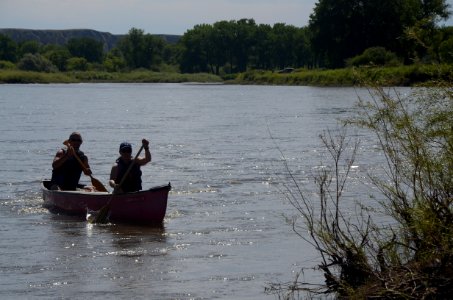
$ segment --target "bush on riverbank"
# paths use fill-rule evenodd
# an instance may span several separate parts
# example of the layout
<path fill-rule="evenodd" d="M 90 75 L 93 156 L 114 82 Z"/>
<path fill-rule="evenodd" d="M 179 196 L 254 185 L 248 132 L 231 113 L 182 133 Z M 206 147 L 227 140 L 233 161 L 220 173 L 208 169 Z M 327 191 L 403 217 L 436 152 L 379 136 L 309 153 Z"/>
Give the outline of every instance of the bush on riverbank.
<path fill-rule="evenodd" d="M 448 299 L 453 291 L 453 91 L 450 83 L 449 87 L 425 89 L 410 97 L 391 96 L 381 88 L 376 89 L 370 102 L 359 101 L 357 117 L 346 123 L 368 129 L 376 135 L 379 148 L 386 162 L 381 177 L 370 176 L 371 183 L 381 192 L 372 198 L 357 202 L 354 209 L 349 198 L 343 197 L 359 147 L 357 142 L 348 138 L 346 132 L 342 130 L 337 133 L 329 131 L 321 136 L 322 143 L 326 147 L 328 156 L 332 159 L 332 167 L 321 167 L 314 179 L 319 198 L 313 199 L 289 171 L 289 180 L 285 185 L 287 197 L 303 219 L 304 225 L 299 225 L 295 220 L 292 225 L 297 234 L 315 247 L 321 259 L 319 269 L 324 273 L 325 285 L 315 289 L 305 283 L 294 282 L 286 284 L 271 284 L 266 291 L 275 292 L 285 299 L 294 299 L 300 291 L 334 294 L 338 299 Z"/>

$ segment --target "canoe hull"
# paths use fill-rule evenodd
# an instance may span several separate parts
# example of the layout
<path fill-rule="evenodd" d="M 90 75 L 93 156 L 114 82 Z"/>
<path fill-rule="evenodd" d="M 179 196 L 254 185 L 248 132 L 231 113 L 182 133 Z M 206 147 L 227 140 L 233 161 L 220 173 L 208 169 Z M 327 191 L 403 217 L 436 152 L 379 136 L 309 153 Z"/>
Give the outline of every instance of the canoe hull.
<path fill-rule="evenodd" d="M 62 213 L 86 218 L 87 212 L 92 211 L 97 211 L 109 203 L 109 221 L 115 223 L 157 224 L 161 224 L 165 216 L 167 205 L 168 194 L 171 189 L 171 184 L 154 187 L 148 190 L 131 193 L 121 194 L 115 195 L 104 192 L 64 191 L 49 190 L 49 181 L 43 181 L 42 185 L 43 199 L 44 201 L 43 206 L 52 212 L 57 213 Z"/>

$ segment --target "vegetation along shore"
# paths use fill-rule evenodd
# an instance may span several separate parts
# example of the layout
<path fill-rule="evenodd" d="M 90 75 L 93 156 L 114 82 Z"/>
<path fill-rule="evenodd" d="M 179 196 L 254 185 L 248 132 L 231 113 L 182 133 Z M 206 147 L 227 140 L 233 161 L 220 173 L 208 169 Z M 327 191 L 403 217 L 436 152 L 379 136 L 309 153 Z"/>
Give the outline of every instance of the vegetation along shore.
<path fill-rule="evenodd" d="M 453 65 L 416 65 L 393 67 L 377 67 L 349 68 L 326 70 L 311 70 L 305 69 L 295 70 L 290 73 L 280 73 L 272 71 L 255 70 L 223 77 L 215 74 L 205 73 L 156 72 L 148 70 L 137 70 L 126 72 L 86 71 L 60 72 L 48 72 L 26 71 L 13 69 L 5 70 L 0 70 L 0 83 L 99 83 L 103 82 L 118 83 L 182 83 L 187 82 L 210 83 L 241 84 L 276 85 L 338 86 L 359 86 L 365 82 L 388 86 L 427 86 L 441 82 L 447 85 L 453 80 Z"/>
<path fill-rule="evenodd" d="M 451 82 L 453 59 L 453 27 L 438 25 L 450 15 L 449 7 L 446 1 L 438 1 L 428 4 L 423 1 L 391 1 L 385 5 L 376 0 L 368 1 L 357 6 L 354 1 L 346 3 L 329 0 L 321 0 L 315 7 L 307 26 L 300 27 L 279 23 L 272 25 L 256 23 L 253 19 L 225 20 L 209 24 L 198 24 L 180 36 L 174 35 L 150 34 L 134 27 L 122 36 L 88 29 L 52 30 L 0 29 L 0 83 L 97 82 L 221 82 L 243 84 L 327 85 L 355 85 L 363 81 L 388 85 L 418 85 L 440 80 Z"/>

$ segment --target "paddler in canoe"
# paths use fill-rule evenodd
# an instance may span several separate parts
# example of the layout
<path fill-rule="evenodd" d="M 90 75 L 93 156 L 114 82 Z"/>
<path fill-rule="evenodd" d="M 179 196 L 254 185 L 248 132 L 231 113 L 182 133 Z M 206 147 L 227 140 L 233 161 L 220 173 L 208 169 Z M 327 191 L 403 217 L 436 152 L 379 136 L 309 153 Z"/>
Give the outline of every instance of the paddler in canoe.
<path fill-rule="evenodd" d="M 134 158 L 132 155 L 132 145 L 127 142 L 120 143 L 119 152 L 120 155 L 112 167 L 110 177 L 109 185 L 114 189 L 114 193 L 123 193 L 134 192 L 142 190 L 142 179 L 141 181 L 142 172 L 140 168 L 152 160 L 149 148 L 149 141 L 143 138 L 142 142 L 142 146 Z M 145 157 L 138 157 L 143 148 L 145 151 Z"/>
<path fill-rule="evenodd" d="M 91 176 L 92 172 L 88 163 L 88 158 L 80 149 L 80 147 L 83 142 L 82 135 L 78 132 L 73 132 L 65 143 L 66 147 L 59 150 L 54 157 L 52 164 L 52 168 L 51 189 L 56 190 L 66 190 L 73 191 L 79 188 L 86 188 L 84 185 L 79 184 L 82 171 L 86 176 Z M 88 190 L 91 187 L 86 187 Z"/>

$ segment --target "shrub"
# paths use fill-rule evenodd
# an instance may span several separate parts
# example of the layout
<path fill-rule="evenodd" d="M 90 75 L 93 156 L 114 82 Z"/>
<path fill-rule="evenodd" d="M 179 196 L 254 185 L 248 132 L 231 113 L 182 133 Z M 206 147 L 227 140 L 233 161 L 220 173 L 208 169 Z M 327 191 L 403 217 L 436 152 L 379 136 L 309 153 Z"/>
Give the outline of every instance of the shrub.
<path fill-rule="evenodd" d="M 315 178 L 319 199 L 311 199 L 303 190 L 294 176 L 289 171 L 289 181 L 285 184 L 287 197 L 300 214 L 305 224 L 301 226 L 294 221 L 293 228 L 303 238 L 310 242 L 317 250 L 321 259 L 319 267 L 325 277 L 325 286 L 315 289 L 298 281 L 284 285 L 274 284 L 267 288 L 268 292 L 288 293 L 289 298 L 299 291 L 330 293 L 341 299 L 357 298 L 404 299 L 447 299 L 453 291 L 453 181 L 453 91 L 451 87 L 423 89 L 417 94 L 404 98 L 398 95 L 392 97 L 381 88 L 376 89 L 370 102 L 359 101 L 357 117 L 346 123 L 368 129 L 374 134 L 386 161 L 381 177 L 370 177 L 371 181 L 380 192 L 373 207 L 367 202 L 357 203 L 356 214 L 351 216 L 351 207 L 346 208 L 345 189 L 358 149 L 357 141 L 348 139 L 345 130 L 337 134 L 329 131 L 320 137 L 332 160 L 332 166 L 321 168 Z M 386 217 L 386 223 L 375 219 L 379 206 Z"/>
<path fill-rule="evenodd" d="M 6 61 L 0 60 L 0 69 L 5 69 L 3 70 L 9 69 L 13 69 L 15 68 L 15 64 L 9 61 Z"/>
<path fill-rule="evenodd" d="M 118 56 L 108 55 L 106 59 L 104 60 L 103 64 L 105 69 L 109 72 L 118 72 L 124 70 L 126 67 L 126 62 L 123 58 Z"/>
<path fill-rule="evenodd" d="M 19 61 L 17 65 L 20 70 L 30 71 L 43 72 L 53 72 L 57 71 L 57 68 L 46 58 L 39 54 L 31 54 L 29 53 L 24 55 L 22 59 Z"/>
<path fill-rule="evenodd" d="M 58 49 L 53 49 L 46 52 L 44 55 L 47 58 L 61 71 L 66 71 L 67 67 L 67 61 L 71 56 L 68 50 L 63 48 L 56 48 Z"/>
<path fill-rule="evenodd" d="M 388 51 L 382 47 L 373 47 L 367 49 L 360 55 L 354 57 L 346 61 L 347 66 L 360 66 L 364 65 L 379 66 L 395 66 L 401 64 L 398 59 L 396 55 L 392 52 Z"/>
<path fill-rule="evenodd" d="M 79 57 L 72 57 L 67 60 L 67 70 L 70 71 L 84 71 L 88 70 L 88 62 L 85 58 Z"/>

